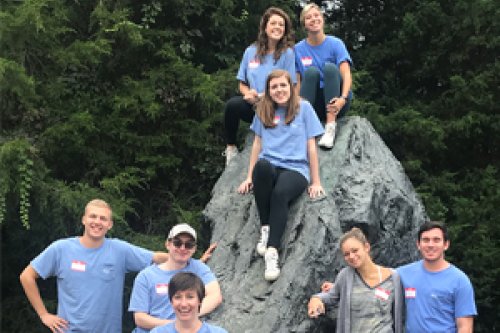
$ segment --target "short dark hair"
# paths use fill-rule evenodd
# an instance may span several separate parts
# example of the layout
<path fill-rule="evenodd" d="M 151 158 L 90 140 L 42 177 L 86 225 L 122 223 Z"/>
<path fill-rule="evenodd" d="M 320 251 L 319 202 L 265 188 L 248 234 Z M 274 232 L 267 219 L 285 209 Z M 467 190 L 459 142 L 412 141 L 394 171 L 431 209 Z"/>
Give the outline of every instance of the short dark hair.
<path fill-rule="evenodd" d="M 170 301 L 172 302 L 172 299 L 177 292 L 180 291 L 190 290 L 192 289 L 196 291 L 198 297 L 200 302 L 202 301 L 205 296 L 205 289 L 203 281 L 195 274 L 190 272 L 181 272 L 174 275 L 170 281 L 168 288 L 168 292 Z"/>
<path fill-rule="evenodd" d="M 439 221 L 428 221 L 426 222 L 420 226 L 418 233 L 418 242 L 419 240 L 420 242 L 422 233 L 423 233 L 432 229 L 437 228 L 441 230 L 443 235 L 443 239 L 445 242 L 448 241 L 448 233 L 446 225 L 443 222 Z"/>

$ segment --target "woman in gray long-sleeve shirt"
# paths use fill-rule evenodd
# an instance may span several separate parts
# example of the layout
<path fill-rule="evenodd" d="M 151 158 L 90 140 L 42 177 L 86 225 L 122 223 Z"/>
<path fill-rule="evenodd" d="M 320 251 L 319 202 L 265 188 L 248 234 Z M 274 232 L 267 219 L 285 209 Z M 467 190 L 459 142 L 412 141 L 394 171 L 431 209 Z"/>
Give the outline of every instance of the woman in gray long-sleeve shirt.
<path fill-rule="evenodd" d="M 381 333 L 403 332 L 403 318 L 404 302 L 400 280 L 396 271 L 381 266 L 374 263 L 370 255 L 370 245 L 362 231 L 358 228 L 353 228 L 340 238 L 340 247 L 348 266 L 341 270 L 334 283 L 329 290 L 312 296 L 308 305 L 308 314 L 312 319 L 325 312 L 325 306 L 338 306 L 337 327 L 335 332 L 340 333 L 374 332 Z"/>

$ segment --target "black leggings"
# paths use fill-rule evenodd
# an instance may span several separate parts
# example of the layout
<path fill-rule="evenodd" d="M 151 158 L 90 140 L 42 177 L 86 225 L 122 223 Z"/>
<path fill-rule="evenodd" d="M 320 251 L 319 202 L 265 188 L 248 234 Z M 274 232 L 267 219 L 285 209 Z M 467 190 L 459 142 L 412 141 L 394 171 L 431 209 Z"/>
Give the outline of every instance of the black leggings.
<path fill-rule="evenodd" d="M 252 122 L 255 113 L 252 105 L 245 101 L 242 96 L 235 96 L 228 100 L 225 107 L 224 114 L 224 119 L 226 139 L 226 144 L 231 145 L 235 145 L 239 124 L 240 119 L 241 119 L 248 123 Z"/>
<path fill-rule="evenodd" d="M 285 230 L 290 202 L 302 194 L 308 184 L 307 179 L 299 172 L 274 166 L 265 159 L 260 159 L 255 165 L 252 176 L 253 186 L 253 190 L 261 224 L 270 226 L 270 233 L 268 242 L 268 246 L 279 249 L 281 244 L 281 238 Z"/>

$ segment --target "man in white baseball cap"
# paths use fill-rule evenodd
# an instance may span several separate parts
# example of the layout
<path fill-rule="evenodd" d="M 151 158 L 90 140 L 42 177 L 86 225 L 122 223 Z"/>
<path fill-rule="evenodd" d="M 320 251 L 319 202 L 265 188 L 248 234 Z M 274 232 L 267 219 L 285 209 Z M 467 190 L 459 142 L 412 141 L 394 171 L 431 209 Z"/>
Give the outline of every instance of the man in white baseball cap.
<path fill-rule="evenodd" d="M 174 226 L 170 231 L 165 242 L 169 257 L 165 263 L 152 265 L 140 272 L 135 279 L 128 310 L 134 313 L 134 319 L 136 324 L 135 333 L 149 332 L 152 328 L 166 324 L 175 320 L 175 313 L 170 303 L 168 293 L 168 285 L 172 277 L 178 272 L 193 272 L 204 282 L 206 295 L 201 304 L 200 316 L 206 315 L 215 309 L 222 301 L 221 290 L 215 276 L 207 265 L 191 257 L 196 252 L 196 231 L 185 222 Z"/>

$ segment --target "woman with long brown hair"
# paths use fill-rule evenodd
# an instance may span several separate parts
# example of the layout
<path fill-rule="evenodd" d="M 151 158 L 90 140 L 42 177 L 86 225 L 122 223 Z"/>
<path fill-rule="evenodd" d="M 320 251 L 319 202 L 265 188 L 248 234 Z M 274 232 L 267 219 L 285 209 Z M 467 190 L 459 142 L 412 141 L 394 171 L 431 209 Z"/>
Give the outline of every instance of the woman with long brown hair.
<path fill-rule="evenodd" d="M 253 189 L 261 224 L 261 236 L 256 249 L 259 254 L 265 257 L 266 268 L 264 276 L 266 280 L 271 281 L 276 280 L 280 274 L 278 250 L 286 226 L 289 204 L 303 192 L 309 184 L 308 192 L 311 197 L 317 197 L 324 193 L 320 180 L 315 137 L 322 134 L 323 130 L 318 118 L 309 102 L 300 99 L 295 90 L 289 73 L 284 70 L 273 70 L 266 79 L 265 94 L 257 106 L 256 115 L 253 120 L 251 127 L 255 134 L 251 153 L 247 177 L 238 188 L 239 193 L 244 194 Z"/>
<path fill-rule="evenodd" d="M 224 153 L 227 166 L 232 158 L 236 156 L 238 152 L 236 145 L 237 134 L 240 118 L 246 122 L 251 122 L 255 114 L 254 107 L 264 92 L 267 75 L 274 69 L 284 69 L 290 73 L 293 83 L 296 84 L 295 59 L 293 48 L 293 33 L 290 18 L 282 9 L 271 7 L 264 12 L 260 22 L 257 40 L 245 50 L 237 75 L 239 86 L 240 95 L 233 97 L 227 101 L 224 112 L 224 119 L 226 139 L 226 149 Z"/>

